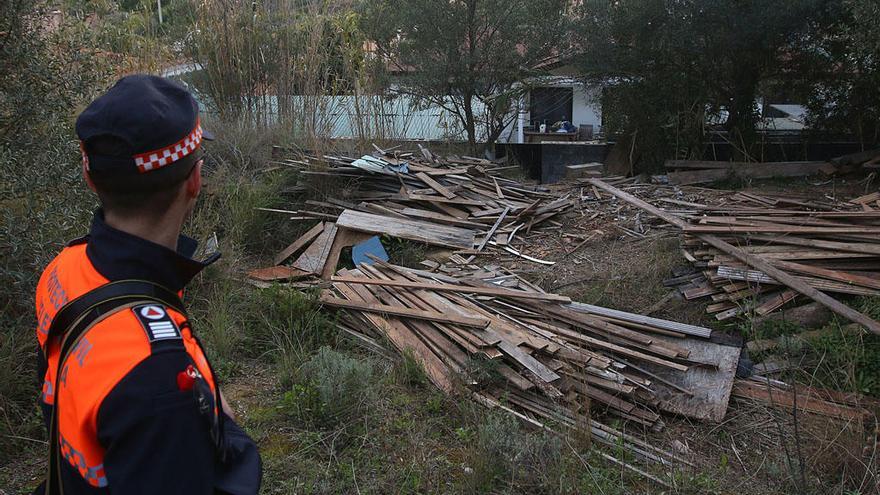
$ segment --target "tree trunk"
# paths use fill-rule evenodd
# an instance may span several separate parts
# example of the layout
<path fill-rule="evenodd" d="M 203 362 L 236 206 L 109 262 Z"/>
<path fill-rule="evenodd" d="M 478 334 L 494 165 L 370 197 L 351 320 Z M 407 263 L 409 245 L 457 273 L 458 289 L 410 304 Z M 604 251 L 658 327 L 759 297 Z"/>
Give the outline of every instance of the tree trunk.
<path fill-rule="evenodd" d="M 470 152 L 473 156 L 477 153 L 476 146 L 476 126 L 472 107 L 473 103 L 473 96 L 470 92 L 466 92 L 463 98 L 463 102 L 465 117 L 465 129 L 467 133 L 468 141 Z"/>

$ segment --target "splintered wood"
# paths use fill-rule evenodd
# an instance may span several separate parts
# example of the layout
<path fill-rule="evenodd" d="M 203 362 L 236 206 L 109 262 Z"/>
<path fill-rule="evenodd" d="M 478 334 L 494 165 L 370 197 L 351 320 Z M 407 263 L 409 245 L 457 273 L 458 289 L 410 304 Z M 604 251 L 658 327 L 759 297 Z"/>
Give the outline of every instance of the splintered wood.
<path fill-rule="evenodd" d="M 537 421 L 560 422 L 575 429 L 591 422 L 591 408 L 649 427 L 662 427 L 659 411 L 668 410 L 698 418 L 720 421 L 725 413 L 740 349 L 693 338 L 710 336 L 711 330 L 589 305 L 569 304 L 566 297 L 542 292 L 500 268 L 482 268 L 455 277 L 406 268 L 378 261 L 371 265 L 362 264 L 355 270 L 340 270 L 320 299 L 325 305 L 345 309 L 340 320 L 342 329 L 370 339 L 387 339 L 399 352 L 410 354 L 423 365 L 432 383 L 449 392 L 457 381 L 488 400 L 507 403 L 510 408 Z M 489 362 L 491 373 L 474 373 L 476 358 Z M 685 387 L 689 373 L 703 373 L 690 389 Z"/>
<path fill-rule="evenodd" d="M 662 186 L 641 185 L 630 187 L 628 192 L 591 178 L 593 185 L 681 230 L 682 253 L 692 264 L 692 270 L 679 270 L 665 285 L 678 288 L 685 299 L 712 298 L 707 310 L 720 321 L 750 313 L 764 316 L 798 299 L 812 299 L 833 311 L 875 333 L 880 333 L 880 323 L 850 308 L 827 294 L 880 296 L 880 210 L 868 206 L 873 196 L 869 194 L 847 202 L 830 199 L 718 191 L 702 189 L 688 197 Z M 630 192 L 645 196 L 646 201 Z"/>
<path fill-rule="evenodd" d="M 340 188 L 346 193 L 320 201 L 307 201 L 308 209 L 267 211 L 290 214 L 293 219 L 326 220 L 328 224 L 354 231 L 396 237 L 456 250 L 470 261 L 475 257 L 496 250 L 526 260 L 541 264 L 554 264 L 521 253 L 510 247 L 518 233 L 520 238 L 545 226 L 559 226 L 552 219 L 571 209 L 575 202 L 569 195 L 559 194 L 542 187 L 528 185 L 496 175 L 507 168 L 488 160 L 466 157 L 436 157 L 424 148 L 421 153 L 387 152 L 376 147 L 376 153 L 359 159 L 331 156 L 284 159 L 276 163 L 301 170 L 302 175 L 316 175 L 352 181 L 353 187 Z M 326 242 L 334 234 L 316 226 L 275 257 L 278 265 L 312 243 L 321 243 L 318 253 L 323 254 Z M 333 263 L 332 252 L 326 261 L 315 255 L 294 266 L 308 273 L 322 273 L 320 262 Z"/>

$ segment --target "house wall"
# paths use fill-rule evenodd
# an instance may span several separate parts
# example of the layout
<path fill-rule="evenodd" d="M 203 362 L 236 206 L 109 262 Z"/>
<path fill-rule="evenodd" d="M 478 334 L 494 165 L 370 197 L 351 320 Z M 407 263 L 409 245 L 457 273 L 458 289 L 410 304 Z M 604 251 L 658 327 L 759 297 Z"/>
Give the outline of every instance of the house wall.
<path fill-rule="evenodd" d="M 601 129 L 601 109 L 598 102 L 601 95 L 601 89 L 596 87 L 587 87 L 582 84 L 578 84 L 573 87 L 573 111 L 572 122 L 575 126 L 584 125 L 593 125 L 594 134 Z"/>
<path fill-rule="evenodd" d="M 573 91 L 572 112 L 572 124 L 576 126 L 583 125 L 593 125 L 594 134 L 600 131 L 602 119 L 599 98 L 601 94 L 601 88 L 586 86 L 582 83 L 567 77 L 552 77 L 542 81 L 531 82 L 534 85 L 548 87 L 571 87 Z M 501 135 L 499 141 L 511 143 L 524 143 L 524 138 L 521 127 L 528 125 L 531 119 L 528 95 L 522 103 L 519 119 L 515 120 Z"/>

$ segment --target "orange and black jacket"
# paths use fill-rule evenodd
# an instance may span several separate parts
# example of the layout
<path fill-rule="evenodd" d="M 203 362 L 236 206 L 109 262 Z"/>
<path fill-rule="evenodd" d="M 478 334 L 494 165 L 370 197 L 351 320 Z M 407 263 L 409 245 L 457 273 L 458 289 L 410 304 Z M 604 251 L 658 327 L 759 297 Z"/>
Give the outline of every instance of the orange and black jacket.
<path fill-rule="evenodd" d="M 55 314 L 67 302 L 110 281 L 134 279 L 146 280 L 180 293 L 186 284 L 218 255 L 202 263 L 191 258 L 197 244 L 192 239 L 181 235 L 177 252 L 108 226 L 98 209 L 88 236 L 69 244 L 46 268 L 36 289 L 37 337 L 41 350 L 49 349 L 48 357 L 40 353 L 39 376 L 42 382 L 41 404 L 47 425 L 57 403 L 63 494 L 185 494 L 248 493 L 260 484 L 261 468 L 256 446 L 213 400 L 217 385 L 206 355 L 185 316 L 163 305 L 136 306 L 114 312 L 90 328 L 71 352 L 59 377 L 57 373 L 59 345 L 47 345 L 49 327 Z M 234 451 L 229 455 L 218 455 L 218 448 Z"/>

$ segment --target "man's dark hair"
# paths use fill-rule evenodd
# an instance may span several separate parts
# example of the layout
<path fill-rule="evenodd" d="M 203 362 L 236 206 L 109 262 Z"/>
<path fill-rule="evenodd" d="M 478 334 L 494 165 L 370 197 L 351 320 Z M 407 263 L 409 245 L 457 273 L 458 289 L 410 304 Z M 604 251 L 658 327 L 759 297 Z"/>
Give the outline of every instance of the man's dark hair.
<path fill-rule="evenodd" d="M 102 206 L 105 210 L 127 216 L 143 214 L 161 215 L 178 194 L 183 183 L 189 176 L 195 164 L 201 157 L 201 153 L 197 151 L 177 161 L 173 165 L 138 176 L 129 176 L 123 179 L 116 177 L 104 177 L 98 173 L 89 173 Z M 131 157 L 132 153 L 129 144 L 113 136 L 100 136 L 83 143 L 87 154 L 117 157 Z"/>

